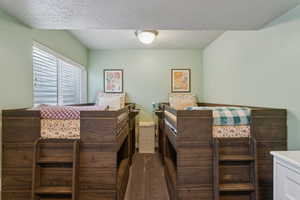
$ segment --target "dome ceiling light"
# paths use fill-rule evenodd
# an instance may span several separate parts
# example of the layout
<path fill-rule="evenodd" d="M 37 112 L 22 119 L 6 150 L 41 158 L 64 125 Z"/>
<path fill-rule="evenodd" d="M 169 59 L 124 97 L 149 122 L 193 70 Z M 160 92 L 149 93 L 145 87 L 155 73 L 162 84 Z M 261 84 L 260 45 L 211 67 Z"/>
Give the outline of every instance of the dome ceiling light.
<path fill-rule="evenodd" d="M 139 30 L 135 31 L 135 34 L 137 38 L 138 38 L 141 43 L 145 44 L 149 44 L 153 43 L 155 39 L 159 33 L 157 30 Z"/>

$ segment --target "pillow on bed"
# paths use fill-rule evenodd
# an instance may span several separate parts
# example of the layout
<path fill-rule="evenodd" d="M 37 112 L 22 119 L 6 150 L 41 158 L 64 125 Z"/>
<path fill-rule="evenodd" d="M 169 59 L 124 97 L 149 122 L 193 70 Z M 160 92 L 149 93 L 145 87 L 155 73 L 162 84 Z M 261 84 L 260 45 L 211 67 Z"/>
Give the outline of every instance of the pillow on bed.
<path fill-rule="evenodd" d="M 102 97 L 97 105 L 99 106 L 108 107 L 108 110 L 118 110 L 122 108 L 121 105 L 121 98 L 117 96 L 105 96 L 103 97 Z"/>
<path fill-rule="evenodd" d="M 175 108 L 177 110 L 183 110 L 187 107 L 191 107 L 197 106 L 197 99 L 195 95 L 189 94 L 175 94 L 173 93 L 169 95 L 169 99 L 170 107 Z"/>
<path fill-rule="evenodd" d="M 126 96 L 125 93 L 121 93 L 119 94 L 99 92 L 97 95 L 96 100 L 96 105 L 108 107 L 106 106 L 109 106 L 109 110 L 117 110 L 125 107 Z"/>

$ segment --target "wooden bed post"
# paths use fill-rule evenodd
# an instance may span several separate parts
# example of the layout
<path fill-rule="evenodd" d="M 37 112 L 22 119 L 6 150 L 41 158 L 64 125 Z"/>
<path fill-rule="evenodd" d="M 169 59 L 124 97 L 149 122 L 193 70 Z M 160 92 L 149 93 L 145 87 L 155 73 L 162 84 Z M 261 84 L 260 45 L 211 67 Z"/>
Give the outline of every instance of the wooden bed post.
<path fill-rule="evenodd" d="M 259 196 L 261 200 L 273 200 L 273 159 L 271 155 L 270 156 L 270 151 L 282 151 L 287 150 L 287 111 L 284 109 L 252 109 L 252 117 L 251 132 L 257 143 L 258 166 L 259 188 Z"/>

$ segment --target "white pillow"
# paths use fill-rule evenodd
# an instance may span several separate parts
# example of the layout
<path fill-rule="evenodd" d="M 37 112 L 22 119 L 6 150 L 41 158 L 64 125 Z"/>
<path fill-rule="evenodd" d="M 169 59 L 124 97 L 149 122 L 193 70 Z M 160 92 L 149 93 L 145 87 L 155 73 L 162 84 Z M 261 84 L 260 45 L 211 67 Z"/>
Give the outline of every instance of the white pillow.
<path fill-rule="evenodd" d="M 100 98 L 97 104 L 99 106 L 107 107 L 108 105 L 109 109 L 110 110 L 118 110 L 122 108 L 121 105 L 121 98 L 117 96 L 104 96 Z"/>
<path fill-rule="evenodd" d="M 177 110 L 183 110 L 187 107 L 193 107 L 197 106 L 197 99 L 195 95 L 185 93 L 177 94 L 172 93 L 172 94 L 169 95 L 169 99 L 170 107 L 171 107 Z"/>
<path fill-rule="evenodd" d="M 103 97 L 116 97 L 116 96 L 121 98 L 121 108 L 124 108 L 125 107 L 126 97 L 126 93 L 105 93 L 101 91 L 99 92 L 98 93 L 96 99 L 96 105 L 99 105 L 99 103 Z"/>

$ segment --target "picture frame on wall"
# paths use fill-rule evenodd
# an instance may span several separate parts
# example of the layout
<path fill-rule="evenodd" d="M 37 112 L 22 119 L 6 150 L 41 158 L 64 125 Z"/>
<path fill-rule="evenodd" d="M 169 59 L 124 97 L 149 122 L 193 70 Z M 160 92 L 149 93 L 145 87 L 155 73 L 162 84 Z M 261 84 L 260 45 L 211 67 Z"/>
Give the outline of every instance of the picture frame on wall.
<path fill-rule="evenodd" d="M 123 93 L 123 70 L 121 69 L 106 69 L 103 71 L 104 79 L 104 92 L 107 93 Z"/>
<path fill-rule="evenodd" d="M 171 92 L 174 93 L 190 93 L 191 91 L 191 69 L 171 69 Z"/>

